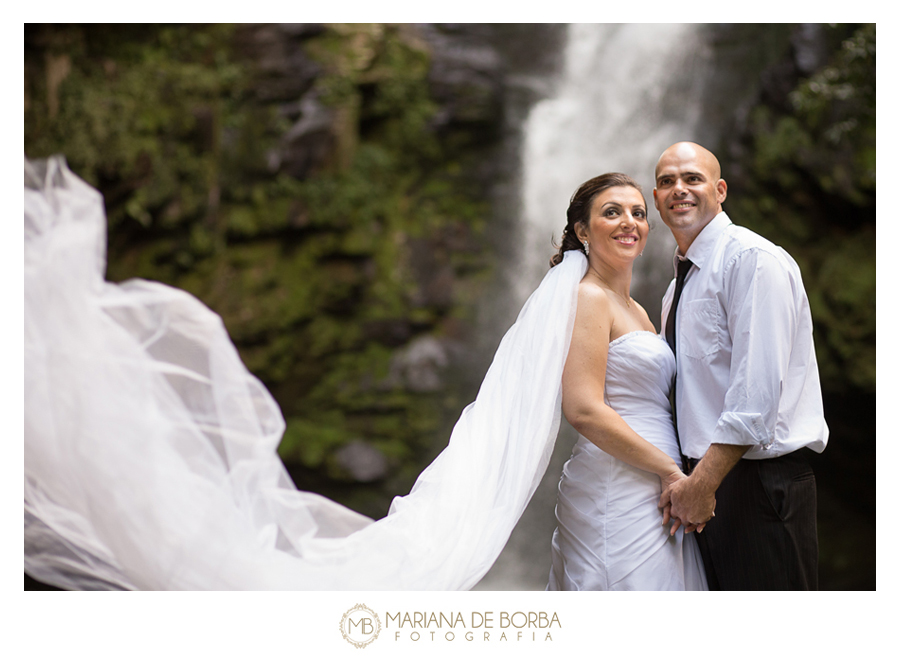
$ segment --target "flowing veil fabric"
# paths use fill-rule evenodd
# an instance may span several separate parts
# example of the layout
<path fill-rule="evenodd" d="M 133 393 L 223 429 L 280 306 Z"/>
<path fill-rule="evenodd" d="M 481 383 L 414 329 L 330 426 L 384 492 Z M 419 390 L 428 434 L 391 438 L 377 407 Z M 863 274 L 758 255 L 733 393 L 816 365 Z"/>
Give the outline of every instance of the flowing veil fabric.
<path fill-rule="evenodd" d="M 477 583 L 497 558 L 547 467 L 560 422 L 561 377 L 573 327 L 578 285 L 588 265 L 582 253 L 568 252 L 563 262 L 550 270 L 503 339 L 476 398 L 461 414 L 446 449 L 422 472 L 409 494 L 395 499 L 387 516 L 376 522 L 317 494 L 296 490 L 275 450 L 285 426 L 278 406 L 263 385 L 245 369 L 219 317 L 186 292 L 142 279 L 115 284 L 104 281 L 106 224 L 101 195 L 69 171 L 61 157 L 25 163 L 25 571 L 39 580 L 67 589 L 469 589 Z"/>

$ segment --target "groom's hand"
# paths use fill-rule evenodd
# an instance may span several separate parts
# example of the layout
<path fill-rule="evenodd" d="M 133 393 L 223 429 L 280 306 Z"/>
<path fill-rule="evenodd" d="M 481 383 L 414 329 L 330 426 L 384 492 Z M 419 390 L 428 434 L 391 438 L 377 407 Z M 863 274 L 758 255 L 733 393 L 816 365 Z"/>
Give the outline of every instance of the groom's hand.
<path fill-rule="evenodd" d="M 672 513 L 671 494 L 671 489 L 674 484 L 686 480 L 687 476 L 677 467 L 670 472 L 660 476 L 662 492 L 658 506 L 661 510 L 663 514 L 663 526 L 667 525 L 672 521 L 672 526 L 670 530 L 670 535 L 674 535 L 680 526 L 684 526 L 685 532 L 701 531 L 705 527 L 705 523 L 699 524 L 700 525 L 687 523 Z"/>
<path fill-rule="evenodd" d="M 688 533 L 691 526 L 698 527 L 707 523 L 715 515 L 716 503 L 716 488 L 697 478 L 692 476 L 673 486 L 669 494 L 672 506 L 672 515 L 681 521 Z"/>
<path fill-rule="evenodd" d="M 696 529 L 701 532 L 704 525 L 713 517 L 716 503 L 715 494 L 723 479 L 750 447 L 745 445 L 712 444 L 704 456 L 693 470 L 690 476 L 672 483 L 669 487 L 665 487 L 659 503 L 660 508 L 669 507 L 663 514 L 675 519 L 672 534 L 682 524 L 687 532 Z"/>
<path fill-rule="evenodd" d="M 684 525 L 686 533 L 696 530 L 701 531 L 705 525 L 714 515 L 715 503 L 715 487 L 693 476 L 684 478 L 670 485 L 663 493 L 660 499 L 659 506 L 663 509 L 664 523 L 670 518 L 674 519 L 670 534 L 674 534 L 680 526 Z"/>

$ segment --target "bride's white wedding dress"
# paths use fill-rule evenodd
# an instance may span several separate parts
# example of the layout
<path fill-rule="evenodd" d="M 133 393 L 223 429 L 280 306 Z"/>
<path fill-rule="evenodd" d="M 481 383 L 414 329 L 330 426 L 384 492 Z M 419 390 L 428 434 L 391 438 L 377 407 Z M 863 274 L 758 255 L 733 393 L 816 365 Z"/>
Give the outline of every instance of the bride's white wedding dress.
<path fill-rule="evenodd" d="M 482 578 L 498 556 L 546 470 L 560 423 L 562 371 L 572 334 L 578 285 L 588 266 L 581 252 L 567 252 L 563 262 L 550 270 L 500 344 L 475 401 L 462 412 L 445 450 L 424 470 L 407 496 L 395 498 L 387 517 L 375 522 L 326 498 L 296 489 L 275 451 L 285 426 L 280 410 L 264 386 L 244 367 L 219 317 L 189 294 L 158 283 L 136 280 L 114 285 L 105 281 L 106 223 L 101 195 L 69 171 L 61 157 L 25 164 L 25 383 L 24 546 L 25 571 L 34 578 L 67 589 L 264 589 L 421 590 L 470 589 Z"/>
<path fill-rule="evenodd" d="M 657 507 L 661 485 L 657 475 L 633 467 L 609 455 L 580 435 L 571 457 L 565 465 L 559 486 L 557 509 L 558 527 L 553 536 L 551 552 L 552 563 L 548 590 L 707 590 L 704 571 L 694 536 L 679 530 L 673 537 L 661 523 L 662 516 Z M 674 356 L 665 341 L 654 332 L 636 331 L 624 335 L 610 342 L 605 385 L 605 401 L 642 437 L 662 450 L 679 463 L 681 459 L 674 432 L 668 396 L 675 372 Z"/>

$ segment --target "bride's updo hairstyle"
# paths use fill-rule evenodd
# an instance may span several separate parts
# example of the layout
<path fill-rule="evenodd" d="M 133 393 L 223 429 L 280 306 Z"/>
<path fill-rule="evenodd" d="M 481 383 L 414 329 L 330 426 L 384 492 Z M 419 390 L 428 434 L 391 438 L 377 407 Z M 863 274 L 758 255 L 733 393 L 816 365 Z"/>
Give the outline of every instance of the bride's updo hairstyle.
<path fill-rule="evenodd" d="M 642 189 L 634 179 L 624 173 L 607 173 L 586 181 L 580 186 L 571 199 L 567 212 L 567 223 L 562 235 L 562 241 L 557 254 L 551 258 L 550 263 L 552 267 L 562 262 L 564 253 L 571 250 L 580 250 L 584 253 L 584 247 L 575 233 L 576 224 L 586 225 L 589 221 L 591 207 L 596 197 L 605 190 L 618 186 L 630 186 L 642 193 Z"/>

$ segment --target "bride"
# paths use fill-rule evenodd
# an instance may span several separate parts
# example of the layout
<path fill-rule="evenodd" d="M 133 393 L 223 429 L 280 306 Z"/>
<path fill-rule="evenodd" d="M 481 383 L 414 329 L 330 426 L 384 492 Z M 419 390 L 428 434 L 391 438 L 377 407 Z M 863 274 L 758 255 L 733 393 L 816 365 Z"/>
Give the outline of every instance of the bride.
<path fill-rule="evenodd" d="M 704 571 L 694 537 L 681 531 L 671 535 L 656 504 L 668 484 L 685 476 L 676 463 L 681 462 L 668 399 L 675 372 L 674 354 L 656 332 L 644 309 L 629 297 L 632 266 L 645 247 L 649 229 L 646 207 L 639 185 L 627 175 L 611 173 L 588 180 L 577 190 L 570 204 L 560 252 L 550 262 L 556 266 L 570 250 L 583 250 L 588 258 L 588 270 L 578 286 L 577 310 L 570 348 L 562 378 L 562 410 L 580 436 L 560 481 L 556 515 L 559 524 L 553 536 L 549 590 L 665 590 L 706 589 Z"/>
<path fill-rule="evenodd" d="M 25 448 L 24 509 L 25 571 L 36 580 L 67 589 L 470 589 L 494 563 L 546 469 L 563 409 L 583 435 L 561 481 L 551 586 L 562 588 L 655 588 L 697 585 L 692 538 L 669 537 L 659 511 L 645 504 L 645 494 L 659 495 L 659 479 L 678 478 L 668 406 L 662 400 L 673 373 L 643 312 L 627 296 L 631 262 L 647 238 L 643 199 L 633 183 L 617 183 L 583 200 L 591 221 L 573 224 L 557 260 L 500 344 L 475 401 L 463 410 L 445 450 L 422 472 L 409 494 L 395 499 L 387 516 L 376 522 L 321 496 L 296 490 L 275 450 L 285 426 L 279 409 L 265 387 L 245 369 L 218 316 L 186 292 L 142 279 L 116 284 L 105 282 L 105 219 L 101 195 L 70 172 L 60 157 L 25 164 Z M 571 237 L 575 231 L 591 250 L 588 259 Z M 618 204 L 616 221 L 605 200 Z M 611 406 L 594 404 L 605 397 Z"/>

